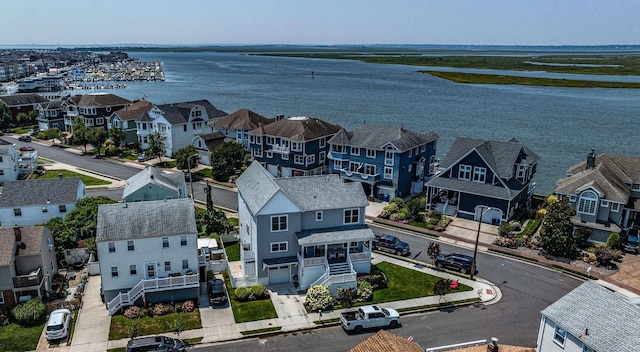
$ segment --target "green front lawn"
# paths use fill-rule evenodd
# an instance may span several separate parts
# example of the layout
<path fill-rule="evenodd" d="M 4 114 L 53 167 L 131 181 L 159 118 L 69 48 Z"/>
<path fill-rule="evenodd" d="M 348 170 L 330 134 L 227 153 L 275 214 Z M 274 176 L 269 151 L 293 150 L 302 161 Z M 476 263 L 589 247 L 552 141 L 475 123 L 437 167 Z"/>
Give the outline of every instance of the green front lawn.
<path fill-rule="evenodd" d="M 8 324 L 10 325 L 0 327 L 0 344 L 2 350 L 7 352 L 30 351 L 35 350 L 44 327 L 44 323 L 33 327 L 26 327 L 16 324 Z"/>
<path fill-rule="evenodd" d="M 149 317 L 144 317 L 136 319 L 130 319 L 122 315 L 112 316 L 109 335 L 109 340 L 117 340 L 131 337 L 130 336 L 131 327 L 136 323 L 138 324 L 138 336 L 152 335 L 171 332 L 175 321 L 180 319 L 184 319 L 183 331 L 202 328 L 199 311 L 197 309 L 190 313 L 173 313 L 161 316 Z"/>
<path fill-rule="evenodd" d="M 433 289 L 435 282 L 441 278 L 434 276 L 411 269 L 386 262 L 382 262 L 374 265 L 383 272 L 387 276 L 388 282 L 388 287 L 386 288 L 374 291 L 374 297 L 372 302 L 366 302 L 366 304 L 372 304 L 388 302 L 430 296 L 434 295 Z M 459 287 L 451 292 L 461 292 L 473 290 L 473 288 L 459 283 Z"/>
<path fill-rule="evenodd" d="M 48 169 L 43 176 L 35 173 L 31 175 L 30 179 L 47 179 L 58 178 L 60 174 L 65 178 L 75 177 L 79 177 L 86 186 L 93 186 L 106 185 L 111 184 L 111 181 L 108 181 L 96 178 L 83 174 L 77 173 L 73 171 L 61 169 L 57 170 L 53 169 Z"/>
<path fill-rule="evenodd" d="M 240 247 L 239 242 L 235 242 L 234 244 L 229 245 L 225 245 L 225 251 L 229 262 L 238 261 L 240 261 Z"/>

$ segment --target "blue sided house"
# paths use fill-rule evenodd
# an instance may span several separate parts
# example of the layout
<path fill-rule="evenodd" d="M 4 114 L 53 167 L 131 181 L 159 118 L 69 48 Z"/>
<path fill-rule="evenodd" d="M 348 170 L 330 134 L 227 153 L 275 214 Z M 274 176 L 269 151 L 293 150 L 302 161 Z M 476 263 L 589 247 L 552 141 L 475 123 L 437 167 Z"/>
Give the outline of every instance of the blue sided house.
<path fill-rule="evenodd" d="M 364 125 L 352 131 L 342 129 L 329 140 L 330 150 L 329 156 L 331 173 L 339 174 L 345 180 L 361 182 L 367 195 L 371 198 L 389 199 L 395 197 L 405 197 L 422 192 L 425 181 L 434 172 L 436 144 L 438 137 L 434 132 L 419 133 L 398 127 L 373 125 Z"/>
<path fill-rule="evenodd" d="M 458 137 L 450 148 L 441 164 L 439 173 L 427 182 L 427 209 L 440 211 L 447 215 L 451 216 L 457 213 L 459 217 L 472 219 L 494 224 L 511 219 L 518 210 L 529 205 L 535 185 L 531 180 L 535 174 L 539 157 L 516 139 L 510 139 L 504 142 Z"/>

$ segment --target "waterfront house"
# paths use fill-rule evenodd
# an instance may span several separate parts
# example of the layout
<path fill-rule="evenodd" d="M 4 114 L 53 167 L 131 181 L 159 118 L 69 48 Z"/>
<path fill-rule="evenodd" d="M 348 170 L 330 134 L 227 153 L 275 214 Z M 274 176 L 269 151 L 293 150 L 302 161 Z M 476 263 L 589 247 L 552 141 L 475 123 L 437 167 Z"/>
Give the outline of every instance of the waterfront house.
<path fill-rule="evenodd" d="M 266 285 L 293 282 L 303 290 L 315 285 L 326 285 L 334 294 L 339 287 L 356 287 L 356 274 L 370 272 L 372 231 L 365 223 L 365 208 L 369 204 L 360 183 L 343 182 L 338 175 L 320 175 L 300 177 L 276 178 L 255 160 L 238 179 L 238 206 L 242 272 L 234 276 L 234 284 L 239 286 L 257 284 Z"/>
<path fill-rule="evenodd" d="M 457 137 L 440 165 L 440 171 L 426 183 L 427 209 L 440 211 L 450 216 L 457 213 L 460 217 L 479 220 L 481 216 L 483 222 L 498 224 L 499 222 L 511 219 L 518 210 L 528 207 L 536 184 L 531 181 L 535 174 L 539 157 L 523 144 L 512 138 L 503 142 Z"/>
<path fill-rule="evenodd" d="M 124 143 L 127 145 L 133 144 L 138 142 L 136 121 L 141 118 L 152 109 L 153 105 L 152 103 L 146 100 L 139 100 L 112 113 L 109 119 L 108 129 L 119 128 L 125 133 L 126 137 Z"/>
<path fill-rule="evenodd" d="M 210 122 L 209 124 L 214 132 L 221 132 L 226 138 L 234 139 L 239 143 L 245 146 L 246 149 L 249 149 L 249 131 L 253 130 L 263 125 L 273 123 L 275 119 L 267 118 L 252 111 L 247 109 L 240 109 L 231 114 Z"/>
<path fill-rule="evenodd" d="M 15 124 L 17 123 L 16 117 L 19 113 L 23 113 L 28 114 L 32 111 L 37 109 L 38 105 L 49 101 L 49 99 L 43 97 L 35 93 L 26 93 L 22 94 L 15 94 L 0 96 L 0 103 L 4 103 L 7 107 L 11 114 L 12 118 L 11 122 Z"/>
<path fill-rule="evenodd" d="M 209 165 L 211 153 L 216 149 L 222 146 L 226 141 L 231 141 L 222 134 L 223 133 L 217 132 L 212 132 L 214 133 L 197 134 L 193 139 L 191 144 L 196 150 L 198 154 L 199 163 Z"/>
<path fill-rule="evenodd" d="M 148 201 L 179 198 L 186 198 L 188 195 L 185 179 L 182 172 L 175 172 L 173 173 L 165 172 L 152 166 L 148 166 L 130 178 L 126 180 L 123 193 L 123 201 L 129 202 Z"/>
<path fill-rule="evenodd" d="M 277 177 L 282 177 L 316 175 L 327 173 L 327 155 L 329 151 L 328 140 L 338 132 L 341 127 L 316 118 L 302 117 L 281 118 L 270 124 L 261 126 L 249 132 L 250 143 L 249 145 L 252 157 L 266 167 L 271 174 Z"/>
<path fill-rule="evenodd" d="M 89 94 L 73 96 L 64 103 L 65 111 L 65 116 L 64 120 L 65 126 L 65 131 L 72 132 L 72 128 L 76 117 L 82 117 L 85 124 L 90 127 L 107 129 L 107 121 L 112 113 L 125 107 L 131 104 L 130 100 L 121 97 L 110 93 L 93 93 Z"/>
<path fill-rule="evenodd" d="M 210 132 L 208 124 L 209 121 L 228 115 L 223 111 L 219 110 L 207 100 L 194 101 L 160 105 L 156 105 L 149 111 L 141 117 L 136 120 L 138 141 L 144 151 L 149 148 L 149 136 L 158 130 L 163 137 L 166 151 L 165 155 L 169 157 L 176 151 L 190 145 L 196 135 Z"/>
<path fill-rule="evenodd" d="M 78 177 L 66 178 L 40 179 L 12 181 L 5 182 L 0 199 L 0 222 L 3 227 L 17 225 L 26 227 L 44 223 L 55 217 L 64 217 L 76 207 L 76 202 L 86 196 L 84 183 Z"/>
<path fill-rule="evenodd" d="M 351 131 L 342 129 L 328 141 L 330 148 L 328 157 L 331 161 L 329 166 L 332 173 L 338 173 L 343 179 L 362 183 L 366 193 L 371 197 L 383 198 L 404 197 L 422 192 L 425 180 L 434 172 L 436 144 L 438 137 L 434 132 L 419 133 L 399 127 L 372 125 L 364 125 Z"/>
<path fill-rule="evenodd" d="M 65 129 L 64 124 L 64 114 L 63 101 L 68 97 L 59 97 L 61 98 L 54 99 L 47 102 L 39 103 L 37 107 L 39 114 L 36 120 L 38 124 L 38 127 L 42 132 L 51 128 L 57 128 L 62 131 L 66 130 Z"/>
<path fill-rule="evenodd" d="M 554 192 L 560 199 L 568 198 L 570 206 L 577 212 L 572 219 L 575 228 L 579 228 L 590 233 L 588 241 L 598 243 L 605 243 L 611 233 L 633 232 L 637 233 L 640 228 L 640 157 L 627 156 L 611 154 L 603 154 L 596 156 L 594 148 L 584 161 L 570 167 L 566 173 L 567 177 L 557 181 L 557 187 Z"/>
<path fill-rule="evenodd" d="M 15 144 L 0 139 L 0 184 L 3 184 L 4 182 L 17 180 L 19 176 L 19 158 L 16 146 Z"/>
<path fill-rule="evenodd" d="M 122 308 L 134 304 L 146 304 L 160 302 L 172 302 L 199 298 L 199 290 L 197 232 L 193 199 L 187 198 L 116 204 L 101 204 L 98 208 L 96 238 L 96 247 L 105 301 L 108 311 L 112 315 Z"/>
<path fill-rule="evenodd" d="M 537 352 L 573 351 L 582 352 L 609 351 L 637 351 L 640 344 L 640 331 L 637 325 L 640 320 L 640 307 L 624 297 L 600 285 L 594 281 L 588 280 L 543 310 L 537 340 Z"/>
<path fill-rule="evenodd" d="M 46 227 L 19 227 L 3 226 L 0 230 L 0 310 L 8 311 L 18 303 L 34 298 L 43 299 L 52 288 L 53 274 L 57 272 L 57 266 L 52 233 Z"/>

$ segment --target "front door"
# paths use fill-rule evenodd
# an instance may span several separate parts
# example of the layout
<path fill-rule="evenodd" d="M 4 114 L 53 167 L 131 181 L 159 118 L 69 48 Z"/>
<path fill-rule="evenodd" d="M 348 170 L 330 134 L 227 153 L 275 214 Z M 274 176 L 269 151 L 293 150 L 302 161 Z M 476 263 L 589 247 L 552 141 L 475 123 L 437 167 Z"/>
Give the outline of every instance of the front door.
<path fill-rule="evenodd" d="M 155 262 L 144 263 L 145 269 L 145 279 L 155 279 L 157 276 L 157 263 Z"/>

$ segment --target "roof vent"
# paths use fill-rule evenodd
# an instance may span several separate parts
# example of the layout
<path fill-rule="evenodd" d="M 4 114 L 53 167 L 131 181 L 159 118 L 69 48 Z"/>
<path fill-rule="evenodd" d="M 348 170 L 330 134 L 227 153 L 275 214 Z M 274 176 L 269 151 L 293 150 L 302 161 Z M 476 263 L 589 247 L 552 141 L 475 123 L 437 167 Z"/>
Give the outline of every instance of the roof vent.
<path fill-rule="evenodd" d="M 125 202 L 122 203 L 122 208 L 127 208 L 127 203 Z"/>

